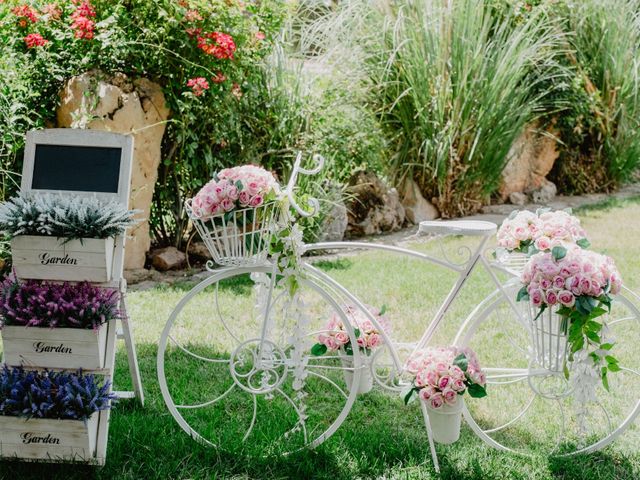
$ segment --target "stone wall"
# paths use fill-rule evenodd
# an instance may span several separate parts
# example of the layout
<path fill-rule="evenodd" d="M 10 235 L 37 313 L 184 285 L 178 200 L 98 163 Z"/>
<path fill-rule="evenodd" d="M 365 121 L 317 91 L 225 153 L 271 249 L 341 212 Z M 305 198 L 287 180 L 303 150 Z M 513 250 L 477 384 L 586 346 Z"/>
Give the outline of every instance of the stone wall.
<path fill-rule="evenodd" d="M 136 269 L 143 268 L 150 245 L 149 225 L 148 221 L 153 194 L 161 158 L 161 144 L 169 112 L 160 86 L 144 78 L 131 81 L 122 75 L 109 77 L 99 72 L 89 72 L 70 79 L 60 93 L 60 105 L 57 112 L 58 127 L 85 128 L 103 130 L 126 134 L 132 133 L 135 141 L 132 174 L 130 208 L 143 211 L 139 216 L 142 220 L 129 233 L 126 248 L 125 269 Z"/>

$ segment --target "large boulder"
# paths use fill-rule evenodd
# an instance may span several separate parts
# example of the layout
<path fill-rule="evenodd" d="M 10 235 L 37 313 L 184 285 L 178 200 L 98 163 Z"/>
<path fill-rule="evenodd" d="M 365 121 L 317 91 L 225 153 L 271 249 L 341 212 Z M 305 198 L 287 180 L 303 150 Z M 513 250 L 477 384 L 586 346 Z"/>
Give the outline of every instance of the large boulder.
<path fill-rule="evenodd" d="M 423 221 L 433 220 L 439 218 L 439 213 L 437 208 L 423 197 L 418 185 L 413 179 L 407 179 L 402 187 L 401 201 L 404 208 L 407 222 L 414 224 L 418 224 Z"/>
<path fill-rule="evenodd" d="M 169 113 L 161 87 L 147 79 L 143 78 L 132 80 L 122 75 L 109 77 L 95 70 L 72 78 L 67 82 L 60 94 L 60 105 L 57 111 L 57 123 L 59 127 L 86 128 L 133 135 L 135 142 L 129 208 L 141 210 L 141 221 L 129 233 L 126 245 L 125 262 L 125 269 L 143 269 L 147 252 L 151 246 L 148 219 L 161 156 L 161 143 Z"/>
<path fill-rule="evenodd" d="M 540 131 L 538 124 L 532 124 L 527 126 L 514 143 L 508 154 L 508 162 L 502 174 L 502 183 L 498 192 L 503 200 L 509 198 L 512 193 L 533 192 L 546 185 L 546 177 L 551 170 L 559 155 L 555 133 L 553 129 L 546 131 Z M 520 195 L 515 198 L 521 199 Z"/>
<path fill-rule="evenodd" d="M 174 247 L 173 246 L 154 250 L 151 254 L 151 263 L 156 270 L 165 271 L 182 268 L 186 263 L 186 255 Z"/>
<path fill-rule="evenodd" d="M 348 217 L 347 208 L 342 198 L 332 201 L 331 205 L 323 219 L 319 237 L 319 241 L 324 242 L 337 241 L 341 241 L 344 237 L 348 227 Z"/>
<path fill-rule="evenodd" d="M 357 237 L 395 231 L 401 228 L 405 220 L 405 211 L 396 188 L 390 188 L 379 179 L 375 173 L 368 171 L 361 170 L 354 173 L 348 183 L 349 200 L 347 204 L 348 218 L 347 237 Z"/>

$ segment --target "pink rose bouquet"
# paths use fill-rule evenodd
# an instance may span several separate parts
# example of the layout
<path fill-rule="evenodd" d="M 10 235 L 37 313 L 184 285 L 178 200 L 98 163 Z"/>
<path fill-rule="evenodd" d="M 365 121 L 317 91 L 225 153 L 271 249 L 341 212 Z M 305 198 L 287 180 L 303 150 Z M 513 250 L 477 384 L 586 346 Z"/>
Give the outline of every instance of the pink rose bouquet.
<path fill-rule="evenodd" d="M 568 335 L 568 343 L 570 347 L 569 361 L 571 361 L 574 353 L 582 349 L 592 351 L 592 357 L 596 364 L 603 364 L 600 373 L 607 389 L 606 374 L 608 370 L 619 371 L 617 360 L 607 352 L 613 347 L 613 343 L 602 340 L 606 332 L 606 322 L 596 320 L 611 309 L 612 297 L 620 292 L 622 285 L 622 279 L 613 261 L 610 257 L 576 247 L 568 248 L 557 246 L 550 252 L 535 254 L 527 263 L 521 277 L 523 288 L 519 291 L 517 301 L 528 300 L 538 311 L 535 322 L 547 308 L 554 308 L 559 316 L 563 318 L 564 333 Z M 568 377 L 568 368 L 564 372 Z"/>
<path fill-rule="evenodd" d="M 201 218 L 211 217 L 227 213 L 237 209 L 250 208 L 256 208 L 270 201 L 275 200 L 280 191 L 280 187 L 272 174 L 263 168 L 252 165 L 246 165 L 222 170 L 208 183 L 200 190 L 192 200 L 191 206 L 195 215 Z"/>
<path fill-rule="evenodd" d="M 362 352 L 368 354 L 383 345 L 384 341 L 380 331 L 368 317 L 365 313 L 355 306 L 347 305 L 344 310 L 354 331 L 358 346 Z M 353 349 L 349 336 L 341 317 L 335 312 L 328 322 L 323 332 L 318 337 L 318 343 L 312 347 L 311 352 L 315 355 L 322 355 L 329 350 L 333 351 L 342 350 L 348 355 L 352 355 Z M 376 320 L 380 328 L 386 333 L 390 332 L 389 322 L 385 314 L 386 309 L 383 305 L 381 309 L 366 305 L 367 309 Z"/>
<path fill-rule="evenodd" d="M 480 398 L 486 396 L 486 377 L 479 364 L 476 354 L 469 348 L 447 347 L 436 347 L 418 351 L 407 361 L 407 371 L 413 378 L 412 387 L 405 397 L 406 404 L 414 393 L 431 408 L 438 409 L 445 405 L 452 405 L 456 404 L 458 397 L 467 392 L 474 398 Z"/>
<path fill-rule="evenodd" d="M 580 220 L 565 210 L 553 211 L 546 209 L 541 209 L 535 213 L 527 211 L 514 211 L 503 223 L 497 233 L 498 247 L 505 249 L 509 252 L 516 252 L 532 254 L 551 250 L 554 246 L 568 246 L 576 244 L 583 248 L 588 248 L 589 244 L 584 230 L 580 225 Z"/>

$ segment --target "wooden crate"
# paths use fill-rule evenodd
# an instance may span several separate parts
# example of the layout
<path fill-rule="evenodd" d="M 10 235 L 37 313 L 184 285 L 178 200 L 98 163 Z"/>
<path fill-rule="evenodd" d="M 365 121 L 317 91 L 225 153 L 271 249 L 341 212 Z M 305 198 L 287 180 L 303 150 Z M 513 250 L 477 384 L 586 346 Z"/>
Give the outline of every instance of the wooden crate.
<path fill-rule="evenodd" d="M 13 238 L 11 242 L 12 261 L 17 277 L 21 279 L 30 279 L 74 281 L 107 282 L 111 280 L 114 248 L 114 238 L 100 239 L 89 238 L 72 240 L 65 243 L 65 239 L 56 237 L 21 235 Z"/>
<path fill-rule="evenodd" d="M 91 461 L 95 458 L 98 432 L 99 418 L 102 412 L 93 414 L 87 422 L 76 420 L 32 419 L 27 420 L 23 418 L 7 416 L 0 416 L 0 456 L 7 458 L 15 458 L 33 460 L 50 460 L 57 461 L 64 460 Z"/>
<path fill-rule="evenodd" d="M 85 370 L 101 369 L 105 367 L 108 331 L 115 329 L 115 320 L 110 320 L 96 332 L 91 329 L 59 328 L 47 328 L 16 326 L 4 326 L 1 332 L 4 354 L 4 363 L 11 366 L 18 366 L 73 370 L 81 368 Z"/>

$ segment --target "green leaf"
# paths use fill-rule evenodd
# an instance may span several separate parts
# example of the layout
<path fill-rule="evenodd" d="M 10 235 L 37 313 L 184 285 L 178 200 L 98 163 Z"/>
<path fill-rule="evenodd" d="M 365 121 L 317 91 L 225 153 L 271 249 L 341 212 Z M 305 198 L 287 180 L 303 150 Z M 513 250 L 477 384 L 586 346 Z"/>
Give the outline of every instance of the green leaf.
<path fill-rule="evenodd" d="M 470 396 L 474 398 L 482 398 L 486 396 L 487 396 L 486 388 L 478 384 L 473 383 L 468 386 L 467 392 L 468 391 Z"/>
<path fill-rule="evenodd" d="M 356 339 L 360 337 L 361 332 L 360 329 L 356 328 L 354 330 L 354 335 Z"/>
<path fill-rule="evenodd" d="M 607 375 L 607 367 L 602 367 L 601 371 L 601 375 L 603 386 L 607 392 L 608 390 L 609 392 L 609 385 Z"/>
<path fill-rule="evenodd" d="M 569 380 L 570 373 L 566 362 L 564 362 L 563 369 L 565 379 Z"/>
<path fill-rule="evenodd" d="M 589 340 L 590 340 L 595 343 L 599 344 L 600 342 L 600 338 L 598 334 L 592 331 L 586 331 L 585 334 Z"/>
<path fill-rule="evenodd" d="M 414 387 L 409 390 L 409 391 L 404 397 L 404 404 L 407 405 L 411 399 L 414 392 L 416 392 L 419 390 L 415 387 Z"/>
<path fill-rule="evenodd" d="M 454 359 L 453 364 L 457 366 L 464 372 L 466 372 L 468 367 L 468 360 L 465 354 L 461 353 Z"/>
<path fill-rule="evenodd" d="M 591 244 L 587 238 L 582 238 L 576 242 L 577 245 L 584 249 L 588 249 L 591 245 Z"/>
<path fill-rule="evenodd" d="M 527 290 L 527 286 L 523 286 L 518 292 L 516 299 L 516 301 L 527 300 L 529 299 L 529 295 Z"/>
<path fill-rule="evenodd" d="M 316 356 L 320 356 L 326 353 L 327 351 L 327 346 L 323 344 L 317 343 L 316 344 L 312 346 L 311 351 L 312 354 Z"/>
<path fill-rule="evenodd" d="M 559 261 L 565 257 L 567 253 L 567 249 L 565 247 L 559 246 L 554 246 L 552 250 L 552 256 L 555 261 Z"/>
<path fill-rule="evenodd" d="M 380 309 L 379 314 L 381 316 L 385 314 L 387 310 L 387 305 L 385 304 L 384 303 Z"/>
<path fill-rule="evenodd" d="M 613 348 L 614 344 L 615 343 L 603 343 L 605 344 L 601 344 L 599 348 L 605 350 L 610 350 Z"/>

